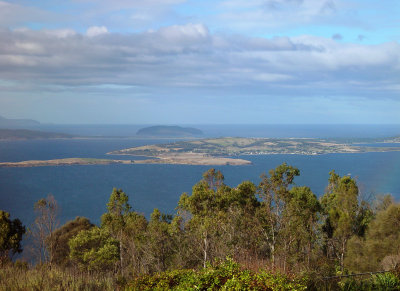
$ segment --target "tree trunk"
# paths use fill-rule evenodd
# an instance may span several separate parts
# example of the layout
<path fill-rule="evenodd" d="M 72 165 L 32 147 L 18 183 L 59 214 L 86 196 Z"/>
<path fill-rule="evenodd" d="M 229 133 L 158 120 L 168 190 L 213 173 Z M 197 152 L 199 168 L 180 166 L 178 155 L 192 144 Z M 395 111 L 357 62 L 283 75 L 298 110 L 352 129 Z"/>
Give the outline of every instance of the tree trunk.
<path fill-rule="evenodd" d="M 203 267 L 206 268 L 206 263 L 208 259 L 208 245 L 209 243 L 207 239 L 207 236 L 206 236 L 203 241 L 204 241 L 204 246 L 203 250 L 204 254 L 203 261 Z"/>

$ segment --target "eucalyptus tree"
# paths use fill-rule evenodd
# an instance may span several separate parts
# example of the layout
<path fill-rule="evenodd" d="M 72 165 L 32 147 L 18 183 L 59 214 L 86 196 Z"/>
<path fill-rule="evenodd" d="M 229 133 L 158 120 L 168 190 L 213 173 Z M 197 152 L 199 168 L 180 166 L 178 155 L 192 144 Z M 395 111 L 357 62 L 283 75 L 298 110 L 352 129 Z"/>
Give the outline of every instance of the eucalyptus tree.
<path fill-rule="evenodd" d="M 378 205 L 375 217 L 369 225 L 364 237 L 353 236 L 349 241 L 347 255 L 345 258 L 345 266 L 352 271 L 361 272 L 367 272 L 385 270 L 392 270 L 396 265 L 400 265 L 400 204 L 394 202 L 392 196 L 386 196 Z"/>
<path fill-rule="evenodd" d="M 141 273 L 145 273 L 148 271 L 148 267 L 145 261 L 145 252 L 147 241 L 147 232 L 148 222 L 143 215 L 133 211 L 131 211 L 125 215 L 124 220 L 124 226 L 121 239 L 123 243 L 125 258 L 125 264 L 132 273 L 133 275 L 137 275 Z"/>
<path fill-rule="evenodd" d="M 172 215 L 168 215 L 161 213 L 157 208 L 152 212 L 145 236 L 144 253 L 145 264 L 146 264 L 149 272 L 159 272 L 166 271 L 173 263 L 177 248 L 175 244 L 180 242 L 175 241 L 174 237 L 179 231 L 179 223 L 175 218 L 173 219 Z"/>
<path fill-rule="evenodd" d="M 16 218 L 17 219 L 10 220 L 10 214 L 0 209 L 0 267 L 11 258 L 14 254 L 22 252 L 21 240 L 26 231 L 25 226 L 23 226 L 20 220 Z"/>
<path fill-rule="evenodd" d="M 73 262 L 79 266 L 82 270 L 104 272 L 115 271 L 119 260 L 120 253 L 119 248 L 119 242 L 111 236 L 107 229 L 96 227 L 93 228 L 79 232 L 78 234 L 69 240 L 70 253 L 70 257 Z"/>
<path fill-rule="evenodd" d="M 127 265 L 133 260 L 138 267 L 137 259 L 139 250 L 137 242 L 138 242 L 138 231 L 139 231 L 146 227 L 146 222 L 144 217 L 133 211 L 129 203 L 129 196 L 121 189 L 114 188 L 107 204 L 107 212 L 101 216 L 101 227 L 107 230 L 113 238 L 119 242 L 120 267 L 122 272 L 124 273 Z M 139 227 L 136 230 L 135 226 Z"/>
<path fill-rule="evenodd" d="M 293 183 L 295 177 L 300 175 L 300 171 L 296 168 L 283 163 L 276 168 L 269 171 L 269 176 L 264 173 L 261 177 L 261 181 L 259 186 L 260 192 L 260 197 L 262 201 L 261 207 L 258 212 L 258 217 L 263 227 L 263 235 L 268 244 L 272 263 L 274 267 L 276 263 L 276 256 L 279 255 L 283 258 L 283 267 L 285 267 L 286 261 L 286 255 L 282 253 L 282 245 L 284 252 L 292 241 L 288 241 L 283 232 L 288 223 L 288 210 L 287 208 L 290 203 L 291 198 L 290 187 Z M 277 248 L 281 247 L 281 251 Z"/>
<path fill-rule="evenodd" d="M 54 252 L 53 250 L 56 246 L 52 237 L 53 233 L 58 227 L 59 223 L 58 219 L 59 211 L 59 207 L 57 202 L 52 194 L 50 194 L 45 198 L 43 198 L 37 201 L 34 205 L 35 219 L 33 224 L 29 230 L 29 234 L 32 238 L 33 244 L 33 252 L 39 262 L 39 263 L 48 262 L 52 265 L 53 259 L 52 255 Z"/>
<path fill-rule="evenodd" d="M 219 208 L 223 205 L 222 196 L 223 192 L 230 189 L 223 183 L 224 177 L 220 171 L 215 171 L 215 169 L 211 169 L 203 174 L 203 178 L 200 182 L 193 186 L 192 193 L 190 196 L 186 193 L 182 194 L 178 203 L 179 214 L 184 216 L 188 213 L 189 218 L 185 227 L 185 230 L 191 233 L 193 239 L 198 246 L 197 249 L 201 249 L 202 257 L 203 266 L 205 267 L 207 262 L 213 260 L 213 255 L 216 244 L 218 241 L 219 230 L 218 232 L 219 220 Z M 195 252 L 194 255 L 199 257 L 199 253 Z"/>
<path fill-rule="evenodd" d="M 47 236 L 46 243 L 53 246 L 50 250 L 50 254 L 53 259 L 53 263 L 57 265 L 62 267 L 66 267 L 71 265 L 70 255 L 69 240 L 76 236 L 79 232 L 90 229 L 95 226 L 87 218 L 83 217 L 77 217 L 73 220 L 69 221 L 59 228 L 54 231 L 51 236 Z"/>
<path fill-rule="evenodd" d="M 365 201 L 361 201 L 357 184 L 355 180 L 348 176 L 341 177 L 333 171 L 331 171 L 327 190 L 321 199 L 321 203 L 323 211 L 324 221 L 322 230 L 325 234 L 325 252 L 328 258 L 337 260 L 342 271 L 344 267 L 344 261 L 347 249 L 347 244 L 351 237 L 357 235 L 362 236 L 372 216 L 369 205 Z"/>
<path fill-rule="evenodd" d="M 224 178 L 221 172 L 211 169 L 203 174 L 203 179 L 193 187 L 191 195 L 183 193 L 179 201 L 179 214 L 187 220 L 184 225 L 186 237 L 190 239 L 193 243 L 193 256 L 206 267 L 206 262 L 211 262 L 216 258 L 224 258 L 228 255 L 239 257 L 249 257 L 249 253 L 257 253 L 257 243 L 256 226 L 257 222 L 254 218 L 260 203 L 257 199 L 257 189 L 255 185 L 248 181 L 242 183 L 235 188 L 229 187 L 223 183 Z M 201 253 L 196 251 L 201 249 Z"/>
<path fill-rule="evenodd" d="M 285 238 L 285 242 L 287 242 L 285 255 L 289 257 L 292 264 L 292 266 L 300 267 L 303 263 L 310 269 L 311 260 L 313 255 L 317 250 L 316 244 L 318 239 L 319 232 L 318 231 L 319 227 L 318 226 L 321 208 L 320 204 L 316 196 L 309 187 L 302 186 L 304 187 L 293 187 L 290 191 L 290 199 L 286 207 L 284 216 L 286 217 L 285 225 L 282 230 L 282 234 Z"/>

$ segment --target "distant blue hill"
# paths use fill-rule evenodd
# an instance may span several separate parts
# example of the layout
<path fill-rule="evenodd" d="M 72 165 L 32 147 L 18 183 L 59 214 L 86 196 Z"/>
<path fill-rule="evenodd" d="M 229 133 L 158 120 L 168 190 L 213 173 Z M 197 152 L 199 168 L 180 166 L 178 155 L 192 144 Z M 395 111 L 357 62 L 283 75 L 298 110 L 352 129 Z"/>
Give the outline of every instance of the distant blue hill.
<path fill-rule="evenodd" d="M 137 131 L 137 135 L 140 136 L 163 137 L 189 137 L 200 136 L 204 134 L 201 130 L 194 128 L 187 127 L 173 126 L 153 126 L 149 127 L 143 128 Z"/>
<path fill-rule="evenodd" d="M 41 125 L 40 122 L 34 120 L 28 119 L 8 119 L 1 116 L 0 117 L 0 128 L 9 129 L 35 128 L 39 127 Z"/>
<path fill-rule="evenodd" d="M 23 139 L 21 140 L 30 139 L 41 139 L 62 138 L 71 138 L 74 136 L 67 134 L 62 133 L 46 132 L 33 130 L 21 129 L 1 129 L 0 127 L 0 140 L 4 139 L 11 140 L 18 140 Z"/>

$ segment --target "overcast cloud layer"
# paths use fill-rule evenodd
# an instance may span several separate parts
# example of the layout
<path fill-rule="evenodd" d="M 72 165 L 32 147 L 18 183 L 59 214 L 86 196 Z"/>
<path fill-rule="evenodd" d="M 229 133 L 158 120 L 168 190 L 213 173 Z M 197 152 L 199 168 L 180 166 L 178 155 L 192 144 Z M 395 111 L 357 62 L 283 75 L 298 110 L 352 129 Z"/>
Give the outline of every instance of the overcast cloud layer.
<path fill-rule="evenodd" d="M 116 1 L 75 0 L 71 1 L 44 1 L 34 7 L 30 1 L 0 1 L 0 116 L 33 118 L 45 122 L 78 123 L 372 123 L 400 123 L 400 98 L 400 7 L 395 1 L 387 1 L 379 7 L 359 1 L 278 0 L 274 1 L 201 1 L 201 4 L 184 0 Z"/>

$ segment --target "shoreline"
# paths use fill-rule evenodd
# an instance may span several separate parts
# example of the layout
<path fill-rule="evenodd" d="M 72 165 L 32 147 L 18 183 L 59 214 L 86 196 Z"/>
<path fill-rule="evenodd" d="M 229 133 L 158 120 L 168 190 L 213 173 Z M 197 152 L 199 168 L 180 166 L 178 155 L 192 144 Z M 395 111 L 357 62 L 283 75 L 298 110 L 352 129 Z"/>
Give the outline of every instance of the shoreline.
<path fill-rule="evenodd" d="M 79 158 L 70 158 L 46 160 L 31 160 L 16 162 L 0 162 L 0 168 L 22 168 L 31 167 L 54 166 L 92 165 L 101 165 L 122 164 L 126 165 L 143 164 L 159 164 L 182 165 L 192 165 L 215 166 L 221 166 L 226 165 L 235 166 L 252 165 L 251 161 L 245 159 L 237 158 L 223 157 L 205 156 L 196 158 L 159 156 L 158 157 L 152 156 L 146 156 L 142 155 L 142 157 L 147 157 L 150 159 L 138 160 L 127 160 L 105 159 Z M 315 156 L 333 154 L 358 154 L 375 153 L 396 152 L 400 151 L 400 147 L 398 150 L 374 151 L 344 152 L 332 152 L 311 154 L 299 153 L 274 153 L 252 154 L 243 154 L 238 156 L 257 156 L 280 155 L 292 155 Z M 129 156 L 129 154 L 122 154 L 125 156 Z"/>
<path fill-rule="evenodd" d="M 247 165 L 251 164 L 251 161 L 240 159 L 217 157 L 197 157 L 193 158 L 181 157 L 154 157 L 150 159 L 140 160 L 125 160 L 103 159 L 77 158 L 71 158 L 47 160 L 32 160 L 16 162 L 0 162 L 0 167 L 14 168 L 31 167 L 54 166 L 90 165 L 99 165 L 122 164 L 126 165 L 143 164 L 164 164 L 187 165 L 204 165 L 213 166 L 230 165 L 234 166 Z"/>
<path fill-rule="evenodd" d="M 123 149 L 105 153 L 105 155 L 114 155 L 110 159 L 104 158 L 68 158 L 44 160 L 29 160 L 17 162 L 0 162 L 0 167 L 29 167 L 52 166 L 85 165 L 98 165 L 121 164 L 129 165 L 136 164 L 160 164 L 183 165 L 193 165 L 214 166 L 231 165 L 236 166 L 253 164 L 244 157 L 248 156 L 271 155 L 301 155 L 312 156 L 330 154 L 350 154 L 376 152 L 387 152 L 400 151 L 400 147 L 385 147 L 361 146 L 339 143 L 334 141 L 309 139 L 282 139 L 260 138 L 214 138 L 212 139 L 192 139 L 184 141 L 171 142 L 166 144 L 153 144 Z M 51 139 L 63 140 L 72 139 L 76 140 L 93 139 L 108 139 L 111 137 L 79 137 L 67 138 L 61 137 Z M 116 156 L 131 156 L 133 158 L 120 160 Z M 147 158 L 135 160 L 135 156 Z"/>

